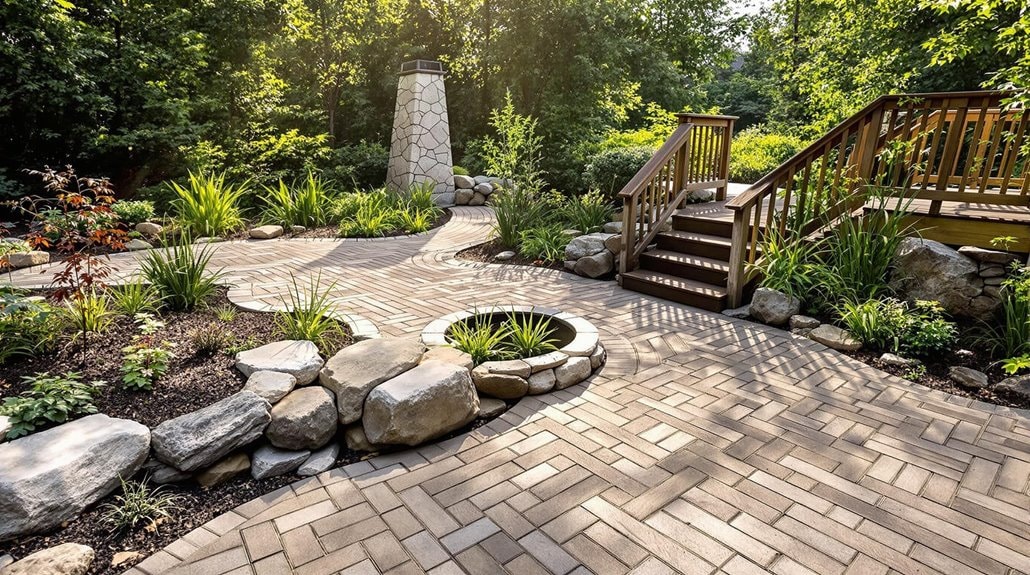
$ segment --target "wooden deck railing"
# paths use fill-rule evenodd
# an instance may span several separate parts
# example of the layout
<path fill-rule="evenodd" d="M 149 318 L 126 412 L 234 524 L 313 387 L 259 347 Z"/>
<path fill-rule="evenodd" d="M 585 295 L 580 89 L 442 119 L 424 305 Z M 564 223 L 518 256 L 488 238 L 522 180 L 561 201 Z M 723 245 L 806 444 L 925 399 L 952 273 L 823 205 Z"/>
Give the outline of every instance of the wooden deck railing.
<path fill-rule="evenodd" d="M 954 202 L 1030 206 L 1030 175 L 1024 151 L 1030 114 L 1003 107 L 1004 92 L 968 92 L 960 93 L 893 95 L 879 98 L 830 131 L 726 204 L 734 213 L 728 288 L 729 307 L 739 306 L 750 278 L 747 265 L 759 259 L 759 244 L 764 229 L 806 235 L 863 206 L 874 187 L 882 194 L 930 201 L 929 215 L 938 215 L 942 202 Z"/>
<path fill-rule="evenodd" d="M 678 114 L 680 124 L 657 152 L 619 193 L 623 206 L 622 248 L 618 270 L 623 273 L 636 268 L 639 257 L 676 210 L 684 205 L 688 194 L 697 190 L 714 189 L 719 200 L 725 199 L 728 182 L 728 166 L 733 124 L 737 117 L 690 114 Z"/>

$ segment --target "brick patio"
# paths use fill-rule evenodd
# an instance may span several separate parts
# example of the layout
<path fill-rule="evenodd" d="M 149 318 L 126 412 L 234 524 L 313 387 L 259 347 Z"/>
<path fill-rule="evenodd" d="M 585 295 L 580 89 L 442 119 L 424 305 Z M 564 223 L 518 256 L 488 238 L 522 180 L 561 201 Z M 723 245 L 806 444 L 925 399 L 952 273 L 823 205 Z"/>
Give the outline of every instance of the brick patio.
<path fill-rule="evenodd" d="M 265 495 L 207 523 L 131 570 L 131 574 L 402 573 L 456 573 L 743 574 L 1030 573 L 1030 413 L 985 404 L 916 386 L 785 332 L 709 313 L 555 271 L 476 264 L 453 259 L 454 251 L 482 240 L 489 233 L 490 211 L 482 208 L 459 208 L 445 228 L 415 237 L 369 241 L 293 240 L 218 244 L 214 262 L 226 268 L 234 302 L 275 305 L 295 272 L 303 277 L 320 270 L 326 284 L 336 280 L 337 304 L 374 322 L 388 336 L 416 334 L 435 317 L 480 303 L 546 304 L 579 314 L 597 325 L 610 359 L 602 372 L 583 385 L 527 399 L 489 425 L 455 439 L 346 466 Z M 46 280 L 33 270 L 15 273 L 16 284 L 29 285 Z M 133 254 L 114 257 L 122 272 L 132 270 Z"/>

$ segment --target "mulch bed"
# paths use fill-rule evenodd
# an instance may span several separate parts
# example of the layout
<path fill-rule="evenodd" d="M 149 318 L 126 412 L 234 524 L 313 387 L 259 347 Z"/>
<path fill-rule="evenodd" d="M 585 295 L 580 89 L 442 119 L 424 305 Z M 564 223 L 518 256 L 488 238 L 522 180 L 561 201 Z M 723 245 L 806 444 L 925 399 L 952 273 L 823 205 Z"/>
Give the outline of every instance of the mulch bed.
<path fill-rule="evenodd" d="M 472 261 L 488 263 L 511 265 L 518 265 L 552 269 L 566 271 L 563 262 L 551 262 L 524 257 L 516 252 L 516 256 L 509 260 L 502 261 L 494 260 L 495 256 L 505 251 L 512 251 L 511 249 L 502 245 L 498 239 L 494 239 L 487 242 L 470 247 L 460 251 L 456 254 L 456 258 Z"/>
<path fill-rule="evenodd" d="M 340 239 L 339 230 L 339 225 L 334 225 L 315 228 L 310 228 L 302 232 L 294 234 L 287 229 L 282 237 L 287 238 L 308 238 L 331 239 Z M 452 213 L 449 209 L 444 209 L 442 214 L 433 224 L 428 231 L 435 229 L 447 223 L 452 218 Z M 379 237 L 397 237 L 411 235 L 403 229 L 394 229 Z M 249 239 L 249 232 L 245 230 L 227 238 L 231 240 L 242 240 Z M 252 227 L 259 224 L 253 223 L 247 226 Z"/>

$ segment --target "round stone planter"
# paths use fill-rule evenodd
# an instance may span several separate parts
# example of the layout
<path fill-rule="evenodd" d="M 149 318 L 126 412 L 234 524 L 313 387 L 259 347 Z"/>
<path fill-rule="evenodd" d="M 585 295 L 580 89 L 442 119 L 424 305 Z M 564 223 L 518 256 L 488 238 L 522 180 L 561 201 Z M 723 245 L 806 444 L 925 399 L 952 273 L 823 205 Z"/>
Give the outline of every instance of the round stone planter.
<path fill-rule="evenodd" d="M 541 355 L 521 359 L 485 362 L 472 370 L 472 378 L 479 393 L 502 399 L 517 399 L 526 395 L 535 395 L 566 388 L 587 379 L 604 364 L 606 356 L 595 325 L 575 315 L 552 308 L 537 306 L 494 306 L 484 308 L 475 308 L 446 315 L 430 323 L 421 334 L 423 343 L 430 347 L 448 345 L 448 334 L 454 324 L 480 318 L 489 321 L 503 321 L 509 314 L 530 315 L 549 319 L 551 327 L 556 328 L 554 336 L 557 340 L 557 350 Z"/>

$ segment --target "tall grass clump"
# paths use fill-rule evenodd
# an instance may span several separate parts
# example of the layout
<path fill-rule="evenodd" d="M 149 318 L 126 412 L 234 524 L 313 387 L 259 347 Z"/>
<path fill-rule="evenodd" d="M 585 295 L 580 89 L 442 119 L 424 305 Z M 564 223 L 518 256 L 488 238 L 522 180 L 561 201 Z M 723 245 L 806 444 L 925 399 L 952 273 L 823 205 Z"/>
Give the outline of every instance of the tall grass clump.
<path fill-rule="evenodd" d="M 507 333 L 506 344 L 509 351 L 516 357 L 522 358 L 540 355 L 557 350 L 556 344 L 558 340 L 552 336 L 556 330 L 550 326 L 550 318 L 544 316 L 531 314 L 517 314 L 510 311 L 506 321 L 506 329 Z"/>
<path fill-rule="evenodd" d="M 208 268 L 213 252 L 208 245 L 196 249 L 188 236 L 182 236 L 178 242 L 163 250 L 149 250 L 141 265 L 141 271 L 144 277 L 159 293 L 164 306 L 177 311 L 190 310 L 202 303 L 215 292 L 222 271 L 209 272 Z"/>
<path fill-rule="evenodd" d="M 487 317 L 478 315 L 468 320 L 455 323 L 451 325 L 447 338 L 451 346 L 470 355 L 476 365 L 493 360 L 507 359 L 511 356 L 506 347 L 506 342 L 509 332 L 505 326 L 497 327 Z"/>
<path fill-rule="evenodd" d="M 816 258 L 819 248 L 817 244 L 789 233 L 782 233 L 775 229 L 767 232 L 761 243 L 763 257 L 754 264 L 749 264 L 751 268 L 763 275 L 762 286 L 774 289 L 803 300 L 811 296 L 811 291 L 819 285 L 821 277 L 821 269 Z"/>
<path fill-rule="evenodd" d="M 572 238 L 564 233 L 560 226 L 551 226 L 532 228 L 521 233 L 518 252 L 525 257 L 552 262 L 564 260 L 565 249 Z"/>
<path fill-rule="evenodd" d="M 276 313 L 276 325 L 286 339 L 312 341 L 325 354 L 331 345 L 346 335 L 339 322 L 332 317 L 333 307 L 328 294 L 336 287 L 335 281 L 323 290 L 320 286 L 321 274 L 309 278 L 308 285 L 303 288 L 299 285 L 295 276 L 291 273 L 291 286 L 288 292 L 288 298 L 282 298 L 287 310 Z"/>
<path fill-rule="evenodd" d="M 1015 270 L 1013 275 L 1003 282 L 1001 293 L 1001 305 L 995 320 L 981 323 L 980 334 L 977 338 L 979 345 L 989 352 L 992 357 L 1000 359 L 1010 359 L 1030 354 L 1030 268 L 1022 267 Z"/>
<path fill-rule="evenodd" d="M 326 225 L 330 218 L 330 209 L 333 203 L 334 197 L 330 184 L 312 172 L 308 172 L 306 178 L 288 187 L 281 179 L 276 187 L 265 187 L 262 201 L 266 204 L 262 214 L 262 220 L 268 223 L 281 225 L 287 227 L 296 225 L 308 227 L 318 227 Z"/>
<path fill-rule="evenodd" d="M 243 224 L 242 215 L 239 205 L 240 200 L 249 190 L 249 183 L 236 184 L 226 183 L 225 174 L 207 174 L 190 172 L 189 177 L 189 187 L 184 187 L 174 181 L 169 184 L 176 195 L 173 205 L 177 216 L 185 229 L 195 236 L 222 236 L 241 228 Z"/>
<path fill-rule="evenodd" d="M 546 204 L 539 201 L 535 194 L 516 188 L 495 193 L 490 197 L 494 207 L 495 221 L 492 230 L 493 234 L 502 245 L 509 248 L 517 248 L 524 231 L 537 227 L 542 220 Z"/>
<path fill-rule="evenodd" d="M 157 288 L 144 282 L 142 277 L 137 277 L 123 285 L 112 288 L 107 292 L 116 310 L 123 315 L 133 317 L 141 313 L 156 313 L 161 303 L 162 296 Z"/>
<path fill-rule="evenodd" d="M 609 200 L 597 190 L 593 190 L 585 194 L 567 200 L 560 210 L 560 217 L 569 224 L 572 229 L 580 230 L 585 234 L 601 231 L 602 227 L 611 220 L 614 210 Z"/>

